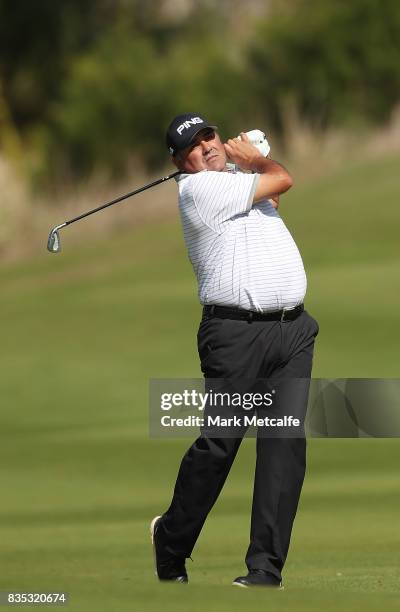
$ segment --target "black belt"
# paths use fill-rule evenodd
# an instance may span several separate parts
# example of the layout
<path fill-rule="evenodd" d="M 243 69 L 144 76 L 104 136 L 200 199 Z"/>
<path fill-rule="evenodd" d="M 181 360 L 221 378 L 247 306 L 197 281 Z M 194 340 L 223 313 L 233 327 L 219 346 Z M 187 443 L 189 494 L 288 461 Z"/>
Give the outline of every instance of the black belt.
<path fill-rule="evenodd" d="M 237 308 L 213 305 L 207 305 L 203 307 L 203 316 L 208 317 L 212 317 L 242 320 L 250 322 L 253 321 L 270 321 L 275 320 L 280 321 L 295 320 L 304 310 L 304 305 L 300 304 L 293 309 L 287 310 L 282 310 L 264 313 L 260 313 Z"/>

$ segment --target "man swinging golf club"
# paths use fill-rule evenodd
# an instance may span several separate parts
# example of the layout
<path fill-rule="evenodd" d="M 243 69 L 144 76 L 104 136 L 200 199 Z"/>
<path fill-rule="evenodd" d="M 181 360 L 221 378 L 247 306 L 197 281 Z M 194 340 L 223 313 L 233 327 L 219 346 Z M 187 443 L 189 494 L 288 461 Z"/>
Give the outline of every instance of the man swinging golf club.
<path fill-rule="evenodd" d="M 198 283 L 200 301 L 204 307 L 198 334 L 198 347 L 202 371 L 206 379 L 274 378 L 274 380 L 310 379 L 314 343 L 319 324 L 304 310 L 303 301 L 306 290 L 306 278 L 301 257 L 292 237 L 277 211 L 279 196 L 292 186 L 292 179 L 282 165 L 262 155 L 245 134 L 222 143 L 216 128 L 201 115 L 190 113 L 175 117 L 167 130 L 167 145 L 175 165 L 182 172 L 176 178 L 179 189 L 179 206 L 185 241 Z M 252 511 L 250 541 L 246 556 L 247 575 L 236 578 L 232 584 L 244 587 L 257 586 L 280 587 L 292 529 L 305 472 L 306 441 L 304 435 L 296 437 L 257 437 L 257 454 Z M 166 512 L 152 521 L 151 530 L 158 578 L 164 581 L 189 582 L 184 562 L 191 554 L 204 523 L 223 486 L 243 437 L 214 437 L 200 436 L 188 450 L 182 459 L 171 503 Z M 293 410 L 306 416 L 307 393 L 291 396 Z M 226 165 L 228 158 L 237 166 Z"/>

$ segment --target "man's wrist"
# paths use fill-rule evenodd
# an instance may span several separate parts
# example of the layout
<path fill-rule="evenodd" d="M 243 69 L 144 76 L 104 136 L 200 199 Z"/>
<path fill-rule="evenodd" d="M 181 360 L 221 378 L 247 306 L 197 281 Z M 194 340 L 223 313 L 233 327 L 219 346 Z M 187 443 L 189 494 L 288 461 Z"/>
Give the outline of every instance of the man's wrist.
<path fill-rule="evenodd" d="M 266 173 L 267 171 L 271 169 L 274 164 L 274 162 L 270 159 L 260 156 L 260 158 L 257 158 L 252 166 L 252 170 L 260 174 Z"/>

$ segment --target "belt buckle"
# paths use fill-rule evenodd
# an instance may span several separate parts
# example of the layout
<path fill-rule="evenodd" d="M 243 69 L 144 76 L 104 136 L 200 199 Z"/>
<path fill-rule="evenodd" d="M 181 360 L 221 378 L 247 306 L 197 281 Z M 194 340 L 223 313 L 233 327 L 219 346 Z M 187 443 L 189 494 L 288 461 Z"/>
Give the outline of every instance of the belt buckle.
<path fill-rule="evenodd" d="M 285 321 L 285 316 L 286 310 L 284 309 L 282 309 L 281 318 L 280 316 L 280 321 L 283 322 Z"/>

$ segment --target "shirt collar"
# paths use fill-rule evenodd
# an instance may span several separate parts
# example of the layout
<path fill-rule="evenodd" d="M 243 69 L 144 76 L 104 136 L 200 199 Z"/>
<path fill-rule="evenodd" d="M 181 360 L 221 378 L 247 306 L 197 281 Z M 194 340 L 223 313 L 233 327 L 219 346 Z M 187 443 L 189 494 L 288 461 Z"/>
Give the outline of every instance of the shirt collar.
<path fill-rule="evenodd" d="M 185 173 L 183 172 L 178 175 L 175 177 L 175 181 L 178 183 L 183 180 L 189 176 L 193 176 L 193 174 L 198 174 L 202 172 L 208 172 L 207 168 L 203 170 L 198 173 Z M 238 170 L 237 166 L 233 163 L 227 162 L 224 171 L 226 171 L 232 173 L 236 173 Z"/>

